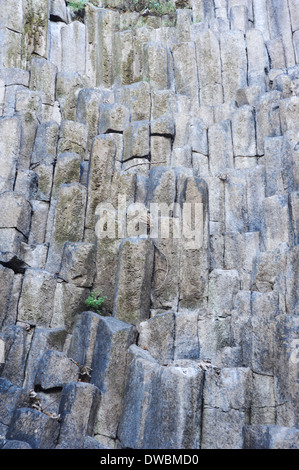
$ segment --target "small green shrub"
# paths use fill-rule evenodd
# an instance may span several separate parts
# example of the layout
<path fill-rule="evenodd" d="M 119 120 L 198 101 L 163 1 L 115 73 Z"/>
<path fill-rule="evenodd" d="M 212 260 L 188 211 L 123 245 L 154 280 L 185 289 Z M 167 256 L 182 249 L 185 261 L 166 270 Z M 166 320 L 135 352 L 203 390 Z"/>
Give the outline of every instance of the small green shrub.
<path fill-rule="evenodd" d="M 85 5 L 86 5 L 88 0 L 72 0 L 67 2 L 67 6 L 71 8 L 74 12 L 78 12 L 84 9 Z"/>
<path fill-rule="evenodd" d="M 85 301 L 85 304 L 90 308 L 96 311 L 96 313 L 101 313 L 101 307 L 104 302 L 107 298 L 106 296 L 101 296 L 101 292 L 97 291 L 93 292 L 91 292 L 89 296 Z"/>
<path fill-rule="evenodd" d="M 174 4 L 170 1 L 164 2 L 165 3 L 155 0 L 132 0 L 132 9 L 138 12 L 143 13 L 147 10 L 150 14 L 158 16 L 162 16 L 166 14 L 173 14 L 176 12 L 176 8 Z"/>

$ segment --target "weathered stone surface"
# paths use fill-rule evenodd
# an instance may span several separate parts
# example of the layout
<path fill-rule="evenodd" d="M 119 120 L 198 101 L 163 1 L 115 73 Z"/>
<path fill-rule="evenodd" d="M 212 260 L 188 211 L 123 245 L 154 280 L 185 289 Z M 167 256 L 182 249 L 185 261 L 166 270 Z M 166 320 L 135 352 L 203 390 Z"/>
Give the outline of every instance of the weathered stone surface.
<path fill-rule="evenodd" d="M 32 58 L 31 63 L 30 69 L 31 71 L 30 76 L 30 80 L 29 84 L 31 89 L 37 91 L 42 92 L 43 94 L 42 102 L 45 104 L 54 105 L 55 95 L 56 81 L 57 69 L 55 65 L 43 58 Z"/>
<path fill-rule="evenodd" d="M 214 33 L 210 30 L 200 33 L 195 42 L 196 46 L 196 53 L 200 90 L 200 104 L 209 106 L 221 104 L 223 101 L 223 97 L 221 77 L 221 67 L 219 43 Z"/>
<path fill-rule="evenodd" d="M 99 435 L 108 436 L 112 438 L 116 437 L 123 402 L 125 382 L 127 376 L 128 348 L 136 342 L 137 330 L 132 326 L 113 318 L 105 317 L 100 317 L 98 325 L 97 336 L 95 342 L 91 376 L 91 382 L 98 387 L 101 392 L 101 401 L 98 412 L 95 427 L 95 434 Z"/>
<path fill-rule="evenodd" d="M 20 147 L 21 127 L 19 119 L 17 117 L 7 118 L 0 119 L 0 162 L 1 166 L 0 187 L 0 191 L 2 192 L 6 190 L 12 190 L 14 185 L 15 175 L 19 152 Z"/>
<path fill-rule="evenodd" d="M 95 245 L 82 242 L 80 243 L 72 243 L 70 242 L 65 244 L 63 253 L 61 270 L 60 271 L 61 276 L 67 281 L 81 287 L 92 287 L 95 270 Z"/>
<path fill-rule="evenodd" d="M 289 230 L 289 217 L 288 200 L 287 196 L 283 195 L 277 195 L 266 198 L 264 202 L 264 227 L 263 235 L 264 243 L 268 251 L 269 250 L 273 250 L 277 248 L 280 243 L 289 242 L 290 233 Z"/>
<path fill-rule="evenodd" d="M 208 128 L 209 156 L 209 168 L 212 174 L 215 175 L 220 172 L 224 171 L 229 168 L 233 168 L 233 149 L 231 131 L 231 123 L 229 120 L 225 120 L 218 123 Z"/>
<path fill-rule="evenodd" d="M 64 243 L 68 241 L 73 242 L 81 242 L 83 239 L 84 221 L 86 202 L 86 188 L 79 183 L 61 184 L 55 210 L 55 215 L 51 241 L 46 268 L 53 272 L 59 272 Z"/>
<path fill-rule="evenodd" d="M 116 104 L 103 104 L 100 108 L 100 115 L 99 122 L 98 133 L 101 134 L 112 132 L 123 132 L 129 122 L 129 110 L 124 106 L 120 104 L 114 103 Z"/>
<path fill-rule="evenodd" d="M 54 449 L 59 435 L 59 424 L 56 419 L 49 418 L 46 414 L 34 409 L 28 408 L 20 408 L 15 411 L 7 433 L 7 438 L 10 440 L 17 440 L 26 442 L 34 449 Z"/>
<path fill-rule="evenodd" d="M 70 334 L 77 315 L 81 313 L 86 308 L 85 301 L 88 297 L 89 291 L 87 288 L 79 287 L 74 284 L 68 283 L 58 282 L 55 291 L 53 313 L 50 326 L 55 328 L 62 327 L 66 329 Z"/>
<path fill-rule="evenodd" d="M 50 17 L 55 18 L 55 21 L 59 20 L 64 22 L 67 23 L 67 18 L 68 20 L 66 6 L 63 0 L 51 0 L 50 11 Z"/>
<path fill-rule="evenodd" d="M 1 68 L 21 68 L 22 65 L 20 52 L 21 48 L 22 35 L 20 32 L 14 31 L 6 27 L 1 27 L 0 31 L 1 43 L 2 44 L 0 58 L 0 62 Z"/>
<path fill-rule="evenodd" d="M 87 126 L 82 123 L 72 121 L 64 120 L 61 124 L 60 128 L 60 132 L 58 144 L 58 152 L 61 153 L 69 152 L 74 153 L 78 153 L 83 158 L 86 150 L 88 133 Z"/>
<path fill-rule="evenodd" d="M 256 156 L 256 140 L 255 123 L 254 108 L 248 105 L 246 105 L 239 108 L 232 116 L 232 138 L 233 144 L 234 156 Z"/>
<path fill-rule="evenodd" d="M 147 350 L 155 360 L 161 364 L 166 363 L 174 359 L 174 343 L 175 321 L 175 317 L 173 312 L 167 312 L 165 313 L 159 314 L 144 322 L 140 322 L 139 329 L 138 346 Z"/>
<path fill-rule="evenodd" d="M 56 162 L 51 196 L 52 200 L 56 199 L 59 193 L 59 188 L 61 184 L 68 184 L 78 182 L 80 178 L 80 169 L 81 159 L 79 154 L 75 153 L 66 152 L 58 155 Z"/>
<path fill-rule="evenodd" d="M 57 123 L 53 121 L 49 122 L 43 123 L 38 126 L 37 131 L 35 138 L 33 151 L 32 153 L 31 164 L 35 165 L 39 163 L 44 162 L 52 161 L 52 157 L 56 157 L 56 151 L 59 131 L 59 127 Z"/>
<path fill-rule="evenodd" d="M 80 365 L 82 365 L 91 368 L 92 364 L 94 351 L 95 343 L 97 336 L 98 327 L 101 317 L 96 313 L 89 311 L 85 311 L 77 318 L 73 329 L 72 336 L 68 351 L 68 356 L 74 360 Z"/>
<path fill-rule="evenodd" d="M 13 450 L 20 449 L 32 449 L 32 447 L 27 443 L 22 441 L 14 440 L 8 440 L 4 445 L 2 448 L 3 449 L 15 449 Z"/>
<path fill-rule="evenodd" d="M 235 95 L 237 89 L 247 86 L 247 61 L 244 38 L 243 32 L 239 30 L 231 30 L 221 34 L 220 39 L 220 45 L 222 69 L 222 79 L 224 98 L 225 102 L 234 99 Z"/>
<path fill-rule="evenodd" d="M 30 244 L 40 244 L 44 243 L 45 239 L 46 225 L 47 224 L 48 210 L 49 206 L 47 202 L 34 200 L 32 202 L 32 213 L 29 240 L 28 240 Z"/>
<path fill-rule="evenodd" d="M 185 42 L 180 44 L 175 45 L 172 49 L 172 53 L 174 58 L 174 65 L 176 84 L 176 89 L 178 93 L 192 97 L 192 101 L 191 103 L 192 109 L 196 109 L 199 105 L 198 86 L 198 82 L 196 65 L 195 44 L 190 42 Z"/>
<path fill-rule="evenodd" d="M 144 81 L 121 87 L 117 90 L 115 94 L 117 103 L 118 101 L 125 106 L 130 109 L 131 119 L 133 121 L 150 121 L 150 93 L 149 84 Z"/>
<path fill-rule="evenodd" d="M 126 321 L 127 323 L 138 324 L 149 317 L 151 280 L 153 264 L 153 245 L 150 239 L 136 238 L 125 239 L 120 243 L 119 254 L 119 259 L 116 289 L 116 293 L 114 301 L 113 316 L 122 321 Z"/>
<path fill-rule="evenodd" d="M 282 100 L 281 99 L 279 107 L 280 111 L 281 127 L 283 133 L 292 129 L 297 130 L 299 129 L 299 123 L 298 119 L 299 109 L 299 96 L 293 96 L 293 97 Z"/>
<path fill-rule="evenodd" d="M 129 349 L 134 356 L 130 365 L 130 373 L 124 400 L 124 409 L 119 429 L 119 437 L 121 442 L 125 447 L 146 449 L 153 448 L 186 448 L 198 448 L 200 440 L 200 429 L 198 425 L 201 413 L 198 404 L 202 394 L 203 378 L 203 372 L 189 364 L 174 363 L 168 367 L 159 366 L 157 362 L 153 360 L 149 353 L 133 346 Z M 141 417 L 136 428 L 135 416 L 137 415 Z M 176 414 L 177 407 L 185 411 L 181 414 Z M 180 387 L 184 387 L 184 394 L 179 393 Z M 143 400 L 146 395 L 147 399 Z M 180 432 L 176 433 L 179 428 Z"/>
<path fill-rule="evenodd" d="M 77 365 L 70 360 L 64 353 L 53 350 L 47 350 L 44 354 L 39 363 L 35 379 L 35 386 L 41 387 L 44 391 L 53 388 L 62 388 L 69 382 L 75 382 L 78 378 L 79 369 Z"/>
<path fill-rule="evenodd" d="M 74 21 L 69 24 L 61 28 L 61 46 L 62 50 L 61 63 L 61 71 L 64 73 L 76 73 L 85 74 L 85 25 L 78 21 Z"/>
<path fill-rule="evenodd" d="M 272 91 L 261 96 L 258 103 L 256 110 L 256 122 L 257 144 L 257 155 L 264 155 L 263 142 L 264 137 L 272 137 L 276 136 L 281 135 L 281 128 L 279 112 L 279 102 L 281 94 L 277 91 Z"/>
<path fill-rule="evenodd" d="M 243 445 L 243 426 L 248 424 L 250 408 L 250 399 L 251 373 L 250 369 L 244 368 L 233 369 L 225 368 L 221 370 L 219 378 L 213 370 L 206 372 L 205 378 L 204 395 L 204 400 L 202 438 L 201 448 L 210 449 L 224 448 L 229 449 L 242 449 Z"/>
<path fill-rule="evenodd" d="M 94 139 L 92 147 L 90 170 L 89 176 L 88 195 L 86 217 L 86 221 L 85 223 L 88 228 L 94 229 L 96 220 L 96 209 L 99 203 L 108 203 L 109 201 L 111 182 L 111 174 L 113 171 L 116 152 L 116 147 L 114 139 L 111 135 L 99 135 Z"/>
<path fill-rule="evenodd" d="M 0 321 L 1 326 L 2 324 L 8 311 L 11 292 L 13 283 L 14 273 L 11 269 L 4 267 L 0 264 L 0 275 L 1 283 L 0 294 L 1 302 Z"/>
<path fill-rule="evenodd" d="M 5 191 L 0 196 L 0 228 L 14 228 L 21 232 L 26 238 L 29 234 L 30 223 L 31 219 L 31 205 L 21 194 L 10 191 Z"/>
<path fill-rule="evenodd" d="M 24 383 L 24 387 L 27 391 L 33 389 L 34 385 L 35 376 L 38 369 L 38 365 L 44 354 L 47 350 L 51 350 L 62 351 L 66 340 L 67 332 L 62 328 L 49 328 L 36 327 L 34 330 L 29 354 L 27 360 L 25 379 Z"/>
<path fill-rule="evenodd" d="M 98 388 L 91 384 L 71 382 L 65 386 L 63 390 L 59 408 L 59 414 L 61 414 L 61 425 L 58 445 L 57 448 L 62 449 L 79 449 L 83 447 L 85 436 L 92 435 L 98 407 L 101 399 L 101 395 Z"/>
<path fill-rule="evenodd" d="M 20 321 L 26 322 L 33 325 L 45 326 L 49 326 L 52 317 L 53 311 L 54 294 L 56 286 L 56 279 L 54 275 L 46 271 L 34 269 L 27 269 L 25 275 L 20 299 L 18 319 Z"/>
<path fill-rule="evenodd" d="M 145 47 L 145 59 L 147 66 L 145 69 L 144 73 L 152 87 L 156 89 L 167 89 L 169 84 L 168 63 L 168 58 L 167 49 L 160 43 L 154 43 L 148 42 Z"/>
<path fill-rule="evenodd" d="M 149 121 L 137 121 L 129 124 L 126 128 L 124 132 L 124 150 L 123 161 L 125 161 L 135 157 L 144 157 L 148 156 L 150 152 L 149 141 Z"/>
<path fill-rule="evenodd" d="M 12 382 L 15 386 L 22 386 L 24 378 L 26 362 L 26 337 L 27 333 L 23 328 L 18 325 L 13 324 L 5 327 L 2 331 L 2 336 L 4 340 L 5 344 L 5 363 L 2 369 L 1 376 Z"/>
<path fill-rule="evenodd" d="M 263 35 L 261 31 L 254 29 L 250 29 L 246 34 L 247 55 L 248 59 L 248 86 L 265 86 L 265 76 L 269 69 L 269 63 Z"/>
<path fill-rule="evenodd" d="M 47 58 L 48 27 L 48 23 L 50 3 L 48 0 L 42 0 L 41 2 L 37 0 L 33 0 L 29 2 L 25 2 L 24 7 L 24 24 L 26 24 L 26 28 L 24 28 L 23 48 L 25 53 L 24 59 L 25 65 L 30 60 L 31 54 L 35 54 L 41 57 Z"/>
<path fill-rule="evenodd" d="M 244 449 L 299 449 L 299 443 L 298 428 L 290 428 L 282 426 L 272 425 L 247 425 L 244 429 Z"/>

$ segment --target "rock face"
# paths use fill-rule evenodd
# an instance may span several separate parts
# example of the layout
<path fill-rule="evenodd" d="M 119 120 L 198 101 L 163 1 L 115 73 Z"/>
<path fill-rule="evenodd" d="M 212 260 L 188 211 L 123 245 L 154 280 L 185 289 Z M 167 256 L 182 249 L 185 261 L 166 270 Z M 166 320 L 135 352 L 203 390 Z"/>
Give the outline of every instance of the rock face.
<path fill-rule="evenodd" d="M 81 12 L 74 13 L 64 0 L 24 0 L 0 4 L 0 449 L 256 449 L 299 448 L 299 280 L 299 6 L 297 0 L 247 0 L 191 1 L 161 2 L 158 11 L 150 2 L 147 14 L 132 1 L 89 1 Z M 105 300 L 99 311 L 89 302 L 92 294 L 96 303 L 102 295 Z"/>

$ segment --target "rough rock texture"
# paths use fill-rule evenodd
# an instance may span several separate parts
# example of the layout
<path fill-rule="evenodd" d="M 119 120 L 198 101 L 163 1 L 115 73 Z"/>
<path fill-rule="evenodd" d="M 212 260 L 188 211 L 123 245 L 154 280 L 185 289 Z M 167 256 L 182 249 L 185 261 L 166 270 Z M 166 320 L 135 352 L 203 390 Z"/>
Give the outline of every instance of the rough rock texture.
<path fill-rule="evenodd" d="M 17 2 L 0 1 L 0 447 L 4 449 L 150 449 L 299 449 L 299 319 L 299 63 L 299 0 L 208 0 L 172 1 L 173 9 L 163 0 L 158 11 L 152 6 L 144 12 L 144 2 L 92 0 L 80 13 L 73 13 L 65 0 L 21 0 Z M 91 292 L 106 297 L 99 313 L 85 303 Z"/>

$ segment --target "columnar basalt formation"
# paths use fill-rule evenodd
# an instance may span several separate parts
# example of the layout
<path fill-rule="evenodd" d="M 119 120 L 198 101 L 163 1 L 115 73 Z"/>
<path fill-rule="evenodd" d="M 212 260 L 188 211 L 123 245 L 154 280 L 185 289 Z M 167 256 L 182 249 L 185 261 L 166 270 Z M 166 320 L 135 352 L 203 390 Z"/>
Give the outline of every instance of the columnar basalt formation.
<path fill-rule="evenodd" d="M 158 12 L 144 2 L 92 0 L 76 15 L 63 0 L 22 0 L 0 4 L 0 447 L 44 449 L 100 448 L 117 449 L 210 449 L 299 448 L 299 316 L 299 7 L 298 0 L 209 0 L 161 1 Z M 85 301 L 96 290 L 106 297 L 101 314 L 88 310 Z M 183 225 L 189 209 L 194 217 L 190 226 Z"/>

